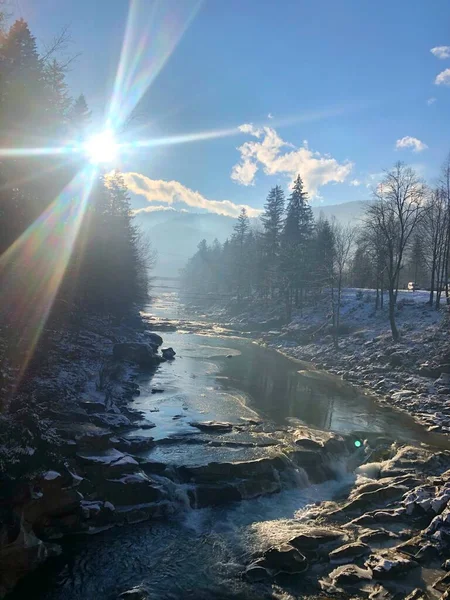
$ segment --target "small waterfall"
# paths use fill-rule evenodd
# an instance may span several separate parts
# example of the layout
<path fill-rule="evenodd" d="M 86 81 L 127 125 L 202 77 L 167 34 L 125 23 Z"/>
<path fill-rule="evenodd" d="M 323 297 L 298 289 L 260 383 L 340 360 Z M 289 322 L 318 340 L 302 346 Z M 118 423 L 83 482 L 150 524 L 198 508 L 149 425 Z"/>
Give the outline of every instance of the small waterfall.
<path fill-rule="evenodd" d="M 282 489 L 290 489 L 294 488 L 303 489 L 309 487 L 311 483 L 307 474 L 304 468 L 298 465 L 286 454 L 282 453 L 280 456 L 282 460 L 286 465 L 286 469 L 278 472 Z"/>

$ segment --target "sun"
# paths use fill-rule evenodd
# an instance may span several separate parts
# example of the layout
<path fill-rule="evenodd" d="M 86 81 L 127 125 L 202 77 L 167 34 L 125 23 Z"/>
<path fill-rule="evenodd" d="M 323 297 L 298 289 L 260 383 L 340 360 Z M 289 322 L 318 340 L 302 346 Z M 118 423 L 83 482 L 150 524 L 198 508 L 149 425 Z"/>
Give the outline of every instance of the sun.
<path fill-rule="evenodd" d="M 100 164 L 111 163 L 117 160 L 119 147 L 111 130 L 104 130 L 88 139 L 84 145 L 84 151 L 92 164 Z"/>

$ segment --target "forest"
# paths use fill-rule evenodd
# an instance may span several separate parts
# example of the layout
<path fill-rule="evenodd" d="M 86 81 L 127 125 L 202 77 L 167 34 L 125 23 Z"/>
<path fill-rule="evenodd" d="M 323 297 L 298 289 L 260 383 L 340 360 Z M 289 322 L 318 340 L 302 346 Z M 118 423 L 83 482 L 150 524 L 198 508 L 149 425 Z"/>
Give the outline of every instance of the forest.
<path fill-rule="evenodd" d="M 429 289 L 429 304 L 438 310 L 449 295 L 448 277 L 450 249 L 450 157 L 443 165 L 439 182 L 434 186 L 427 186 L 411 167 L 398 161 L 374 189 L 361 222 L 345 223 L 320 217 L 315 221 L 300 174 L 296 179 L 286 200 L 282 187 L 276 186 L 269 191 L 260 220 L 249 219 L 244 208 L 235 223 L 233 235 L 222 244 L 216 241 L 209 247 L 204 239 L 199 243 L 197 252 L 189 260 L 182 274 L 183 288 L 187 296 L 225 301 L 233 298 L 240 304 L 256 298 L 268 304 L 283 304 L 286 321 L 290 320 L 294 310 L 301 312 L 304 307 L 319 302 L 328 302 L 336 340 L 340 325 L 341 292 L 344 287 L 376 289 L 375 311 L 383 309 L 387 305 L 393 340 L 400 338 L 395 318 L 398 290 L 409 287 Z"/>

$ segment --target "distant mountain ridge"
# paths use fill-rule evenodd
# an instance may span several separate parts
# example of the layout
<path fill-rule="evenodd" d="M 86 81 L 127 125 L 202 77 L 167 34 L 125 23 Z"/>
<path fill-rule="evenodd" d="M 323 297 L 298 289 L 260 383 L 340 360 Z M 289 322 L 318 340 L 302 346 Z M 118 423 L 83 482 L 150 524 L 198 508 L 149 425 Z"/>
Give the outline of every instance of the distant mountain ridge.
<path fill-rule="evenodd" d="M 173 277 L 177 276 L 189 257 L 193 255 L 199 242 L 204 239 L 211 244 L 216 238 L 222 243 L 231 235 L 236 219 L 227 216 L 210 213 L 197 213 L 162 211 L 147 213 L 142 212 L 137 214 L 136 219 L 145 234 L 149 236 L 153 246 L 158 252 L 158 259 L 154 274 L 158 276 Z M 334 217 L 340 222 L 357 222 L 362 217 L 367 201 L 354 201 L 335 205 L 313 206 L 314 217 L 318 219 L 321 214 L 326 218 Z"/>

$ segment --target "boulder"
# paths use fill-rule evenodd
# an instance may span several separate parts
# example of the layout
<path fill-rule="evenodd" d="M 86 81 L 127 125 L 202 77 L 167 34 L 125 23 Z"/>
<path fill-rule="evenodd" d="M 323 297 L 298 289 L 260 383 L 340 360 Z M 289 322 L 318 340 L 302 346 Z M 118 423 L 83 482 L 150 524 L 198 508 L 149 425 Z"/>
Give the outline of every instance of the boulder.
<path fill-rule="evenodd" d="M 99 482 L 98 488 L 103 497 L 111 502 L 115 505 L 134 505 L 155 502 L 162 500 L 165 496 L 164 490 L 143 473 L 138 472 L 136 473 L 126 474 L 119 478 L 115 479 L 109 479 Z"/>
<path fill-rule="evenodd" d="M 334 514 L 345 513 L 359 510 L 357 511 L 363 510 L 372 505 L 382 504 L 388 501 L 400 498 L 402 496 L 408 491 L 408 487 L 401 485 L 391 485 L 383 487 L 382 485 L 376 489 L 368 492 L 364 492 L 356 495 L 356 497 L 343 507 L 335 512 Z"/>
<path fill-rule="evenodd" d="M 120 429 L 127 428 L 131 427 L 131 422 L 129 418 L 122 414 L 112 413 L 94 413 L 91 417 L 95 424 L 101 427 L 103 426 L 108 427 L 114 429 Z"/>
<path fill-rule="evenodd" d="M 418 563 L 397 552 L 388 550 L 373 554 L 365 561 L 365 566 L 372 571 L 374 578 L 396 578 L 400 575 L 413 569 L 419 567 Z"/>
<path fill-rule="evenodd" d="M 269 548 L 264 554 L 262 558 L 258 561 L 258 565 L 265 568 L 274 575 L 281 573 L 294 574 L 304 573 L 308 567 L 308 560 L 298 550 L 288 543 L 285 543 L 279 546 Z"/>
<path fill-rule="evenodd" d="M 111 447 L 110 436 L 111 438 L 111 429 L 97 426 L 93 424 L 86 424 L 76 428 L 75 437 L 76 443 L 79 449 L 86 450 L 93 450 L 100 451 Z"/>
<path fill-rule="evenodd" d="M 359 542 L 349 543 L 329 552 L 329 556 L 330 562 L 335 563 L 340 563 L 344 564 L 363 557 L 371 553 L 370 547 L 366 544 Z"/>
<path fill-rule="evenodd" d="M 226 422 L 210 421 L 204 421 L 202 422 L 191 422 L 190 425 L 202 431 L 216 433 L 226 433 L 232 431 L 233 427 L 231 423 Z"/>
<path fill-rule="evenodd" d="M 257 583 L 267 581 L 271 579 L 271 575 L 266 568 L 256 562 L 248 566 L 244 574 L 245 579 L 251 583 Z"/>
<path fill-rule="evenodd" d="M 163 339 L 161 336 L 154 332 L 146 331 L 145 334 L 146 338 L 150 341 L 149 342 L 152 346 L 159 347 L 163 344 Z"/>
<path fill-rule="evenodd" d="M 374 543 L 384 543 L 391 539 L 398 540 L 398 536 L 395 534 L 383 528 L 377 529 L 365 529 L 361 531 L 358 537 L 361 542 L 369 544 Z"/>
<path fill-rule="evenodd" d="M 113 345 L 113 359 L 119 361 L 127 361 L 135 363 L 144 368 L 150 368 L 156 366 L 161 362 L 161 358 L 156 353 L 153 345 L 149 344 L 133 343 L 126 342 Z"/>
<path fill-rule="evenodd" d="M 58 556 L 61 552 L 61 548 L 57 544 L 45 543 L 41 540 L 30 530 L 21 525 L 19 532 L 15 540 L 10 543 L 0 546 L 0 597 L 3 598 L 7 593 L 11 592 L 18 582 L 18 581 L 41 565 L 46 559 L 52 556 Z"/>
<path fill-rule="evenodd" d="M 295 444 L 303 448 L 319 451 L 321 451 L 323 447 L 323 445 L 319 442 L 310 438 L 303 437 L 295 439 Z"/>
<path fill-rule="evenodd" d="M 286 469 L 288 464 L 281 457 L 277 457 L 269 458 L 270 457 L 246 461 L 230 462 L 211 462 L 205 465 L 193 466 L 180 466 L 177 471 L 183 482 L 215 484 L 218 482 L 226 481 L 231 482 L 236 480 L 255 479 L 279 480 L 278 473 Z"/>
<path fill-rule="evenodd" d="M 173 360 L 175 357 L 176 353 L 172 347 L 168 347 L 161 350 L 162 355 L 164 359 L 169 360 Z"/>
<path fill-rule="evenodd" d="M 371 574 L 368 569 L 364 569 L 352 564 L 346 564 L 338 567 L 329 574 L 329 577 L 334 585 L 343 586 L 366 582 L 371 580 Z"/>
<path fill-rule="evenodd" d="M 340 545 L 345 538 L 345 534 L 338 530 L 334 530 L 330 528 L 312 528 L 297 535 L 289 540 L 289 543 L 303 553 L 311 551 L 316 551 L 322 548 L 328 548 Z"/>

